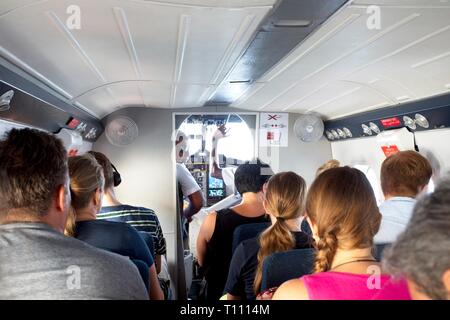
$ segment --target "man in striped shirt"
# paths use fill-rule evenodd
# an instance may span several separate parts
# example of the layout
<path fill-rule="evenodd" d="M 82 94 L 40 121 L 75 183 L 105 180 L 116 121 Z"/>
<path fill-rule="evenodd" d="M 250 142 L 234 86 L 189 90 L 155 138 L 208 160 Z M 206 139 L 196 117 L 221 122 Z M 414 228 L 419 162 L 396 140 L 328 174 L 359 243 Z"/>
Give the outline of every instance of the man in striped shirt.
<path fill-rule="evenodd" d="M 103 206 L 101 210 L 97 215 L 97 219 L 119 222 L 124 222 L 129 224 L 141 232 L 144 232 L 151 235 L 153 239 L 154 247 L 156 268 L 158 273 L 161 271 L 161 256 L 166 254 L 166 244 L 158 217 L 153 210 L 146 208 L 127 205 L 120 203 L 117 198 L 114 191 L 114 187 L 117 186 L 117 182 L 115 183 L 113 166 L 107 157 L 103 154 L 99 152 L 89 151 L 96 159 L 99 164 L 103 167 L 105 180 Z"/>

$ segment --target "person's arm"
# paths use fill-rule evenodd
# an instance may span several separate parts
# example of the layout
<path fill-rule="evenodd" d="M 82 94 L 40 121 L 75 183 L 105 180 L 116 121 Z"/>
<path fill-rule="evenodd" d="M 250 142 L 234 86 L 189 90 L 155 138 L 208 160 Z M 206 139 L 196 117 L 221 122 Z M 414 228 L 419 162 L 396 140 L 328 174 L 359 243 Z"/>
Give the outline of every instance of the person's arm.
<path fill-rule="evenodd" d="M 159 220 L 156 215 L 155 217 L 156 229 L 156 236 L 155 241 L 156 239 L 155 248 L 155 261 L 157 273 L 158 275 L 161 271 L 161 256 L 166 254 L 166 240 L 165 240 L 161 225 L 160 224 Z"/>
<path fill-rule="evenodd" d="M 161 255 L 156 255 L 155 258 L 155 265 L 157 274 L 159 274 L 161 271 Z"/>
<path fill-rule="evenodd" d="M 203 206 L 203 197 L 202 192 L 199 190 L 188 196 L 190 204 L 188 208 L 184 210 L 183 215 L 187 218 L 189 222 L 192 220 L 192 216 L 199 212 Z"/>
<path fill-rule="evenodd" d="M 240 300 L 245 297 L 244 281 L 242 275 L 245 268 L 245 253 L 243 244 L 241 243 L 235 250 L 231 260 L 229 269 L 226 283 L 224 291 L 227 293 L 227 300 Z"/>
<path fill-rule="evenodd" d="M 154 263 L 149 269 L 149 298 L 152 300 L 164 300 L 164 294 L 160 286 L 160 284 L 157 275 L 156 269 Z"/>
<path fill-rule="evenodd" d="M 273 296 L 272 300 L 309 300 L 309 296 L 306 288 L 303 281 L 298 279 L 294 279 L 286 282 L 281 285 L 276 291 Z"/>
<path fill-rule="evenodd" d="M 238 296 L 235 296 L 231 294 L 227 293 L 227 300 L 233 300 L 237 301 L 242 299 Z"/>
<path fill-rule="evenodd" d="M 202 192 L 200 187 L 192 175 L 187 168 L 183 165 L 177 163 L 177 181 L 180 183 L 182 192 L 185 197 L 188 197 L 190 204 L 188 208 L 182 212 L 183 216 L 190 220 L 192 216 L 198 212 L 203 206 L 203 197 Z"/>
<path fill-rule="evenodd" d="M 214 212 L 207 215 L 202 225 L 201 225 L 197 240 L 197 259 L 200 266 L 204 265 L 206 254 L 207 248 L 207 244 L 210 240 L 214 231 L 217 213 Z"/>
<path fill-rule="evenodd" d="M 213 134 L 211 151 L 210 158 L 210 175 L 213 177 L 217 179 L 222 179 L 222 168 L 220 168 L 219 161 L 219 156 L 217 151 L 218 141 L 228 135 L 228 131 L 224 124 L 216 130 L 217 131 Z"/>

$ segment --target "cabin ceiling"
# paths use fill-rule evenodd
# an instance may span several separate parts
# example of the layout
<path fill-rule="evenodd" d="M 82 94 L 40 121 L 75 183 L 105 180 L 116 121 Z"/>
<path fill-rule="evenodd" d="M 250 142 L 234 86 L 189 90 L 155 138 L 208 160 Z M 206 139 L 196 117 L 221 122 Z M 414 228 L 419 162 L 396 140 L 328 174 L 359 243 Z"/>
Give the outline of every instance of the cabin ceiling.
<path fill-rule="evenodd" d="M 308 38 L 251 86 L 232 106 L 247 109 L 263 111 L 316 112 L 329 119 L 344 117 L 356 113 L 394 105 L 436 95 L 450 92 L 450 0 L 356 0 L 349 3 L 329 19 Z M 366 24 L 368 18 L 367 9 L 370 4 L 380 6 L 381 29 L 370 30 Z"/>
<path fill-rule="evenodd" d="M 245 78 L 234 77 L 231 83 L 227 77 L 234 71 L 261 24 L 279 2 L 275 0 L 156 0 L 152 1 L 136 0 L 0 0 L 0 56 L 63 96 L 72 104 L 100 118 L 118 109 L 130 106 L 142 106 L 164 108 L 202 107 L 223 85 L 236 100 L 229 102 L 230 106 L 257 111 L 316 112 L 330 119 L 450 92 L 450 0 L 351 0 L 334 14 L 269 70 L 250 82 Z M 366 11 L 369 5 L 380 6 L 381 29 L 370 30 L 366 24 L 369 15 Z M 66 22 L 70 15 L 66 11 L 72 4 L 81 8 L 81 29 L 69 29 Z"/>
<path fill-rule="evenodd" d="M 275 5 L 276 0 L 172 0 L 168 1 L 112 0 L 95 1 L 89 0 L 1 0 L 0 5 L 0 56 L 47 85 L 77 106 L 100 118 L 118 109 L 129 106 L 141 106 L 165 108 L 202 106 L 220 83 L 247 46 L 262 20 Z M 80 29 L 73 29 L 66 23 L 70 16 L 67 12 L 68 6 L 78 5 L 81 14 Z"/>

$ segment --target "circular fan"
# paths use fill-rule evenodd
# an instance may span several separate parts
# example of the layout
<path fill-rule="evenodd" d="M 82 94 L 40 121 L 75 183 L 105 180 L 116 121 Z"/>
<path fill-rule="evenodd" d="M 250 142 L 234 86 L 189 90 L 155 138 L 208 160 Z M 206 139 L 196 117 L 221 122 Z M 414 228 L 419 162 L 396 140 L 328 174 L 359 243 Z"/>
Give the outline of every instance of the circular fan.
<path fill-rule="evenodd" d="M 294 132 L 297 137 L 301 140 L 305 142 L 314 142 L 319 140 L 322 136 L 324 132 L 324 124 L 321 118 L 315 115 L 311 114 L 301 115 L 295 122 L 294 125 Z"/>
<path fill-rule="evenodd" d="M 105 130 L 108 141 L 112 144 L 118 146 L 125 146 L 130 144 L 137 138 L 138 134 L 138 129 L 137 125 L 133 120 L 128 117 L 124 116 L 120 116 L 112 119 L 106 124 L 106 128 Z"/>

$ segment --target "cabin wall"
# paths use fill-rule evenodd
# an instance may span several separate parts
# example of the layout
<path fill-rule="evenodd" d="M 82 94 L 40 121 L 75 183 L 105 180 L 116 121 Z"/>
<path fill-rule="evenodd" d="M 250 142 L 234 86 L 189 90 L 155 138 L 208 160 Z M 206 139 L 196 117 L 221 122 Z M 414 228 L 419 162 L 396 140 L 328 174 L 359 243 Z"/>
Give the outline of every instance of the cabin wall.
<path fill-rule="evenodd" d="M 318 142 L 306 143 L 297 138 L 293 131 L 294 124 L 299 115 L 294 113 L 289 113 L 289 125 L 288 146 L 286 147 L 275 148 L 259 147 L 259 156 L 261 160 L 270 163 L 269 157 L 273 159 L 271 163 L 274 171 L 293 171 L 302 176 L 306 181 L 309 186 L 315 178 L 315 173 L 318 167 L 327 161 L 332 157 L 330 142 L 323 137 Z M 276 165 L 278 161 L 279 166 Z M 275 166 L 273 163 L 275 161 Z"/>
<path fill-rule="evenodd" d="M 131 118 L 136 122 L 139 129 L 139 137 L 130 145 L 126 147 L 117 147 L 109 143 L 104 133 L 94 145 L 93 149 L 104 153 L 108 156 L 121 173 L 123 183 L 116 189 L 119 200 L 127 203 L 152 208 L 158 214 L 167 243 L 168 259 L 169 267 L 173 277 L 176 248 L 176 207 L 174 167 L 171 138 L 173 121 L 173 113 L 180 112 L 224 112 L 224 108 L 209 107 L 190 109 L 156 109 L 133 107 L 119 110 L 108 116 L 125 115 Z M 272 154 L 279 151 L 279 170 L 292 170 L 304 176 L 309 183 L 313 180 L 315 169 L 331 157 L 330 143 L 324 139 L 317 143 L 307 144 L 299 141 L 293 134 L 292 129 L 297 114 L 290 114 L 290 123 L 289 146 L 284 148 L 273 148 Z M 259 154 L 263 161 L 267 160 L 267 148 L 259 148 Z M 226 112 L 248 112 L 227 107 Z M 103 120 L 106 123 L 108 117 Z"/>
<path fill-rule="evenodd" d="M 342 165 L 347 165 L 351 166 L 358 165 L 365 165 L 371 167 L 375 172 L 379 183 L 381 165 L 385 157 L 377 141 L 376 137 L 367 137 L 365 138 L 353 139 L 349 140 L 332 142 L 331 146 L 333 158 L 339 160 Z M 450 139 L 450 129 L 436 129 L 434 130 L 415 132 L 416 142 L 420 151 L 426 155 L 429 151 L 436 160 L 432 165 L 436 169 L 440 167 L 440 172 L 437 172 L 437 177 L 442 176 L 445 172 L 450 171 L 450 150 L 448 146 Z"/>
<path fill-rule="evenodd" d="M 27 126 L 19 124 L 4 120 L 5 119 L 0 119 L 0 137 L 3 137 L 5 133 L 6 133 L 12 129 L 14 128 L 21 129 L 19 128 L 24 128 Z"/>

